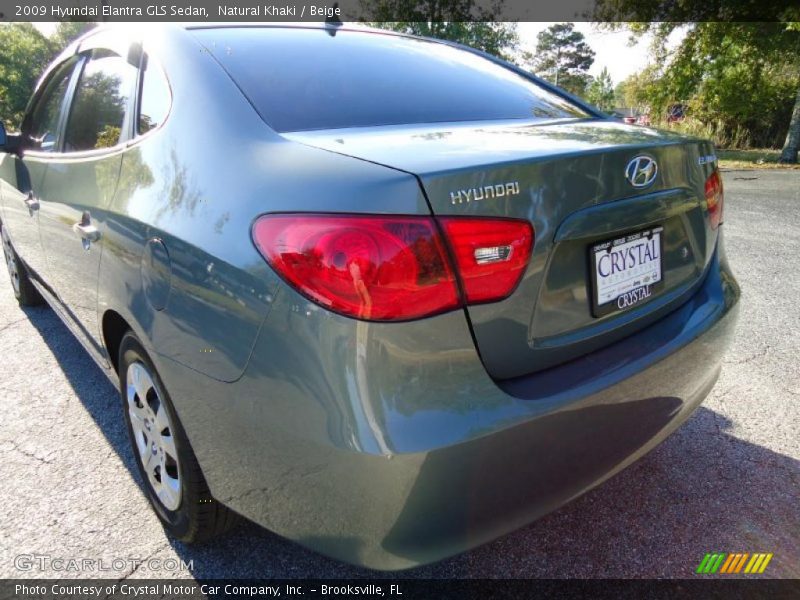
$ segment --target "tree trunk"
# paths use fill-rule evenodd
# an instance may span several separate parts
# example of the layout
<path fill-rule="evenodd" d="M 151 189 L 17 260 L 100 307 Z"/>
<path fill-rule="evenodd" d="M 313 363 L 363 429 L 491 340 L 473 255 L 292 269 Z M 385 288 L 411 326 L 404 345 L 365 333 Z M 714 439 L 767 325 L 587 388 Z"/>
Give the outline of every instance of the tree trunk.
<path fill-rule="evenodd" d="M 799 88 L 784 146 L 779 161 L 780 163 L 798 163 L 798 151 L 800 148 L 800 90 Z"/>

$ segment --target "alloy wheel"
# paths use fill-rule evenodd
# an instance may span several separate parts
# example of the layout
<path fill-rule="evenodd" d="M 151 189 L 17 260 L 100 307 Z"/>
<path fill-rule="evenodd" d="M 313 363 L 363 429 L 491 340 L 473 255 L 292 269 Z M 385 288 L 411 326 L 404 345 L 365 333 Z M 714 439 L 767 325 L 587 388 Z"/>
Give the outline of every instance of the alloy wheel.
<path fill-rule="evenodd" d="M 132 362 L 127 369 L 127 388 L 126 393 L 128 410 L 137 450 L 150 486 L 166 509 L 173 511 L 178 509 L 181 499 L 181 489 L 180 472 L 174 434 L 175 430 L 151 374 L 146 365 L 140 362 Z"/>

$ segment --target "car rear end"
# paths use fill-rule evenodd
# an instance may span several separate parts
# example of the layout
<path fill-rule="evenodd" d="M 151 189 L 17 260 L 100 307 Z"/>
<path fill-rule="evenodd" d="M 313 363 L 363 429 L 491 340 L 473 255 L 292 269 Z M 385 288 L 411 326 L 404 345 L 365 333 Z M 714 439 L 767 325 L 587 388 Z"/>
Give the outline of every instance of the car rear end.
<path fill-rule="evenodd" d="M 428 205 L 411 215 L 383 212 L 379 190 L 336 206 L 298 191 L 297 210 L 269 210 L 255 216 L 251 236 L 263 258 L 283 281 L 241 379 L 225 388 L 228 407 L 215 421 L 218 449 L 197 453 L 215 498 L 281 534 L 341 559 L 383 569 L 403 568 L 443 558 L 519 527 L 590 489 L 655 446 L 688 417 L 712 388 L 733 331 L 739 290 L 724 255 L 722 186 L 711 143 L 601 119 L 589 108 L 485 56 L 423 40 L 343 30 L 221 28 L 191 32 L 229 74 L 261 116 L 285 141 L 413 176 Z M 193 391 L 199 406 L 223 392 L 208 385 Z M 265 62 L 255 71 L 252 56 L 285 57 Z"/>

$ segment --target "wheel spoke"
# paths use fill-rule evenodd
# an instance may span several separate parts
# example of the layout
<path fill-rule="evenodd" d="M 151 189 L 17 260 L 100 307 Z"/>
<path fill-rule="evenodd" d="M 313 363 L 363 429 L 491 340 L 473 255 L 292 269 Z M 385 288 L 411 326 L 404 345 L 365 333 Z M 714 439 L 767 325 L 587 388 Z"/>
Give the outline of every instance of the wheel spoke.
<path fill-rule="evenodd" d="M 141 445 L 139 441 L 142 436 L 147 434 L 145 422 L 140 409 L 137 409 L 134 403 L 130 403 L 129 406 L 129 416 L 130 418 L 132 431 L 137 440 L 137 445 Z"/>
<path fill-rule="evenodd" d="M 154 470 L 147 473 L 149 483 L 152 489 L 159 495 L 162 484 L 156 479 Z"/>
<path fill-rule="evenodd" d="M 138 394 L 139 390 L 139 381 L 141 376 L 140 371 L 141 371 L 140 367 L 138 363 L 132 363 L 128 368 L 127 379 L 128 381 L 128 385 L 133 387 L 133 388 Z"/>
<path fill-rule="evenodd" d="M 169 456 L 173 460 L 177 463 L 178 459 L 177 452 L 175 445 L 173 435 L 162 435 L 160 439 L 160 444 L 165 454 Z"/>
<path fill-rule="evenodd" d="M 160 472 L 161 474 L 161 489 L 157 491 L 159 497 L 166 507 L 173 506 L 177 507 L 180 497 L 180 484 L 179 479 L 171 477 L 168 473 L 166 468 L 165 461 L 162 460 Z"/>
<path fill-rule="evenodd" d="M 128 374 L 129 381 L 133 386 L 135 391 L 138 396 L 141 403 L 146 406 L 147 393 L 151 387 L 153 387 L 151 378 L 142 364 L 137 362 L 130 365 Z"/>
<path fill-rule="evenodd" d="M 165 430 L 171 433 L 170 424 L 166 411 L 162 403 L 160 401 L 158 409 L 155 415 L 155 424 L 156 430 L 160 433 Z"/>
<path fill-rule="evenodd" d="M 176 503 L 176 499 L 177 495 L 168 485 L 163 485 L 159 494 L 160 498 L 165 505 L 171 505 Z"/>
<path fill-rule="evenodd" d="M 134 434 L 136 446 L 136 449 L 138 452 L 143 465 L 146 463 L 148 456 L 148 441 L 145 430 L 140 430 L 138 431 L 134 430 Z"/>
<path fill-rule="evenodd" d="M 159 462 L 157 455 L 152 452 L 152 442 L 148 440 L 148 443 L 144 445 L 144 449 L 142 451 L 142 462 L 146 471 L 150 474 L 154 471 L 156 466 L 158 466 Z"/>
<path fill-rule="evenodd" d="M 136 393 L 132 386 L 128 386 L 128 391 L 127 391 L 129 411 L 133 420 L 134 416 L 144 427 L 144 419 L 150 416 L 149 415 L 143 406 L 139 406 L 135 400 Z"/>

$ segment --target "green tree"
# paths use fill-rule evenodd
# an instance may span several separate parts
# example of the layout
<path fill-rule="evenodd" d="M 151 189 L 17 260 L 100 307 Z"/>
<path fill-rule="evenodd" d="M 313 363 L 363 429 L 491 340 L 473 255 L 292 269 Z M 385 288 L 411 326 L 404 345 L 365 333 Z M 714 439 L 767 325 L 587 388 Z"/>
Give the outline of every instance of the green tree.
<path fill-rule="evenodd" d="M 800 83 L 800 33 L 787 31 L 783 23 L 732 23 L 710 22 L 689 25 L 687 34 L 680 46 L 672 52 L 660 51 L 669 57 L 662 78 L 664 94 L 658 98 L 661 112 L 669 102 L 685 102 L 689 107 L 691 115 L 705 125 L 723 145 L 746 146 L 778 146 L 784 140 Z"/>
<path fill-rule="evenodd" d="M 17 23 L 0 25 L 0 117 L 8 125 L 14 127 L 20 126 L 24 110 L 39 77 L 52 60 L 68 45 L 82 34 L 96 26 L 94 23 L 70 22 L 61 22 L 49 39 L 30 23 Z"/>
<path fill-rule="evenodd" d="M 53 54 L 50 41 L 30 23 L 0 24 L 0 116 L 11 128 L 20 126 L 24 110 L 40 75 L 51 59 Z"/>
<path fill-rule="evenodd" d="M 57 54 L 85 33 L 96 27 L 96 23 L 90 22 L 65 21 L 59 23 L 55 31 L 50 38 L 50 42 L 54 53 Z"/>
<path fill-rule="evenodd" d="M 689 13 L 684 3 L 662 4 L 639 3 L 632 0 L 599 0 L 594 18 L 606 22 L 633 21 L 626 25 L 636 37 L 648 32 L 653 34 L 651 76 L 655 75 L 658 85 L 643 84 L 636 94 L 646 96 L 654 114 L 663 116 L 672 103 L 687 104 L 691 121 L 703 126 L 700 132 L 712 136 L 719 145 L 783 147 L 782 162 L 796 162 L 800 143 L 800 27 L 796 21 L 745 22 L 729 11 L 726 22 L 715 16 L 713 11 L 721 9 L 712 2 Z M 668 36 L 679 27 L 685 28 L 685 37 L 677 47 L 671 49 L 667 43 Z M 787 5 L 777 18 L 798 18 L 800 12 Z"/>
<path fill-rule="evenodd" d="M 583 95 L 590 81 L 588 72 L 594 61 L 595 52 L 588 45 L 583 34 L 574 30 L 574 23 L 560 23 L 551 26 L 539 33 L 537 37 L 537 46 L 534 54 L 525 53 L 522 58 L 523 62 L 528 64 L 537 75 L 574 94 Z"/>
<path fill-rule="evenodd" d="M 666 100 L 662 101 L 653 99 L 668 98 L 669 94 L 664 94 L 660 84 L 660 70 L 651 64 L 639 72 L 633 74 L 618 84 L 615 92 L 617 105 L 634 108 L 639 113 L 647 112 L 654 103 L 666 104 Z"/>
<path fill-rule="evenodd" d="M 613 110 L 615 102 L 615 90 L 609 73 L 606 67 L 604 67 L 598 77 L 592 80 L 587 89 L 586 98 L 588 101 L 606 112 Z"/>
<path fill-rule="evenodd" d="M 496 0 L 489 8 L 477 7 L 474 0 L 361 0 L 361 7 L 369 25 L 408 34 L 429 37 L 457 42 L 505 59 L 510 59 L 513 55 L 518 43 L 516 24 L 497 21 L 502 12 L 503 0 Z"/>

